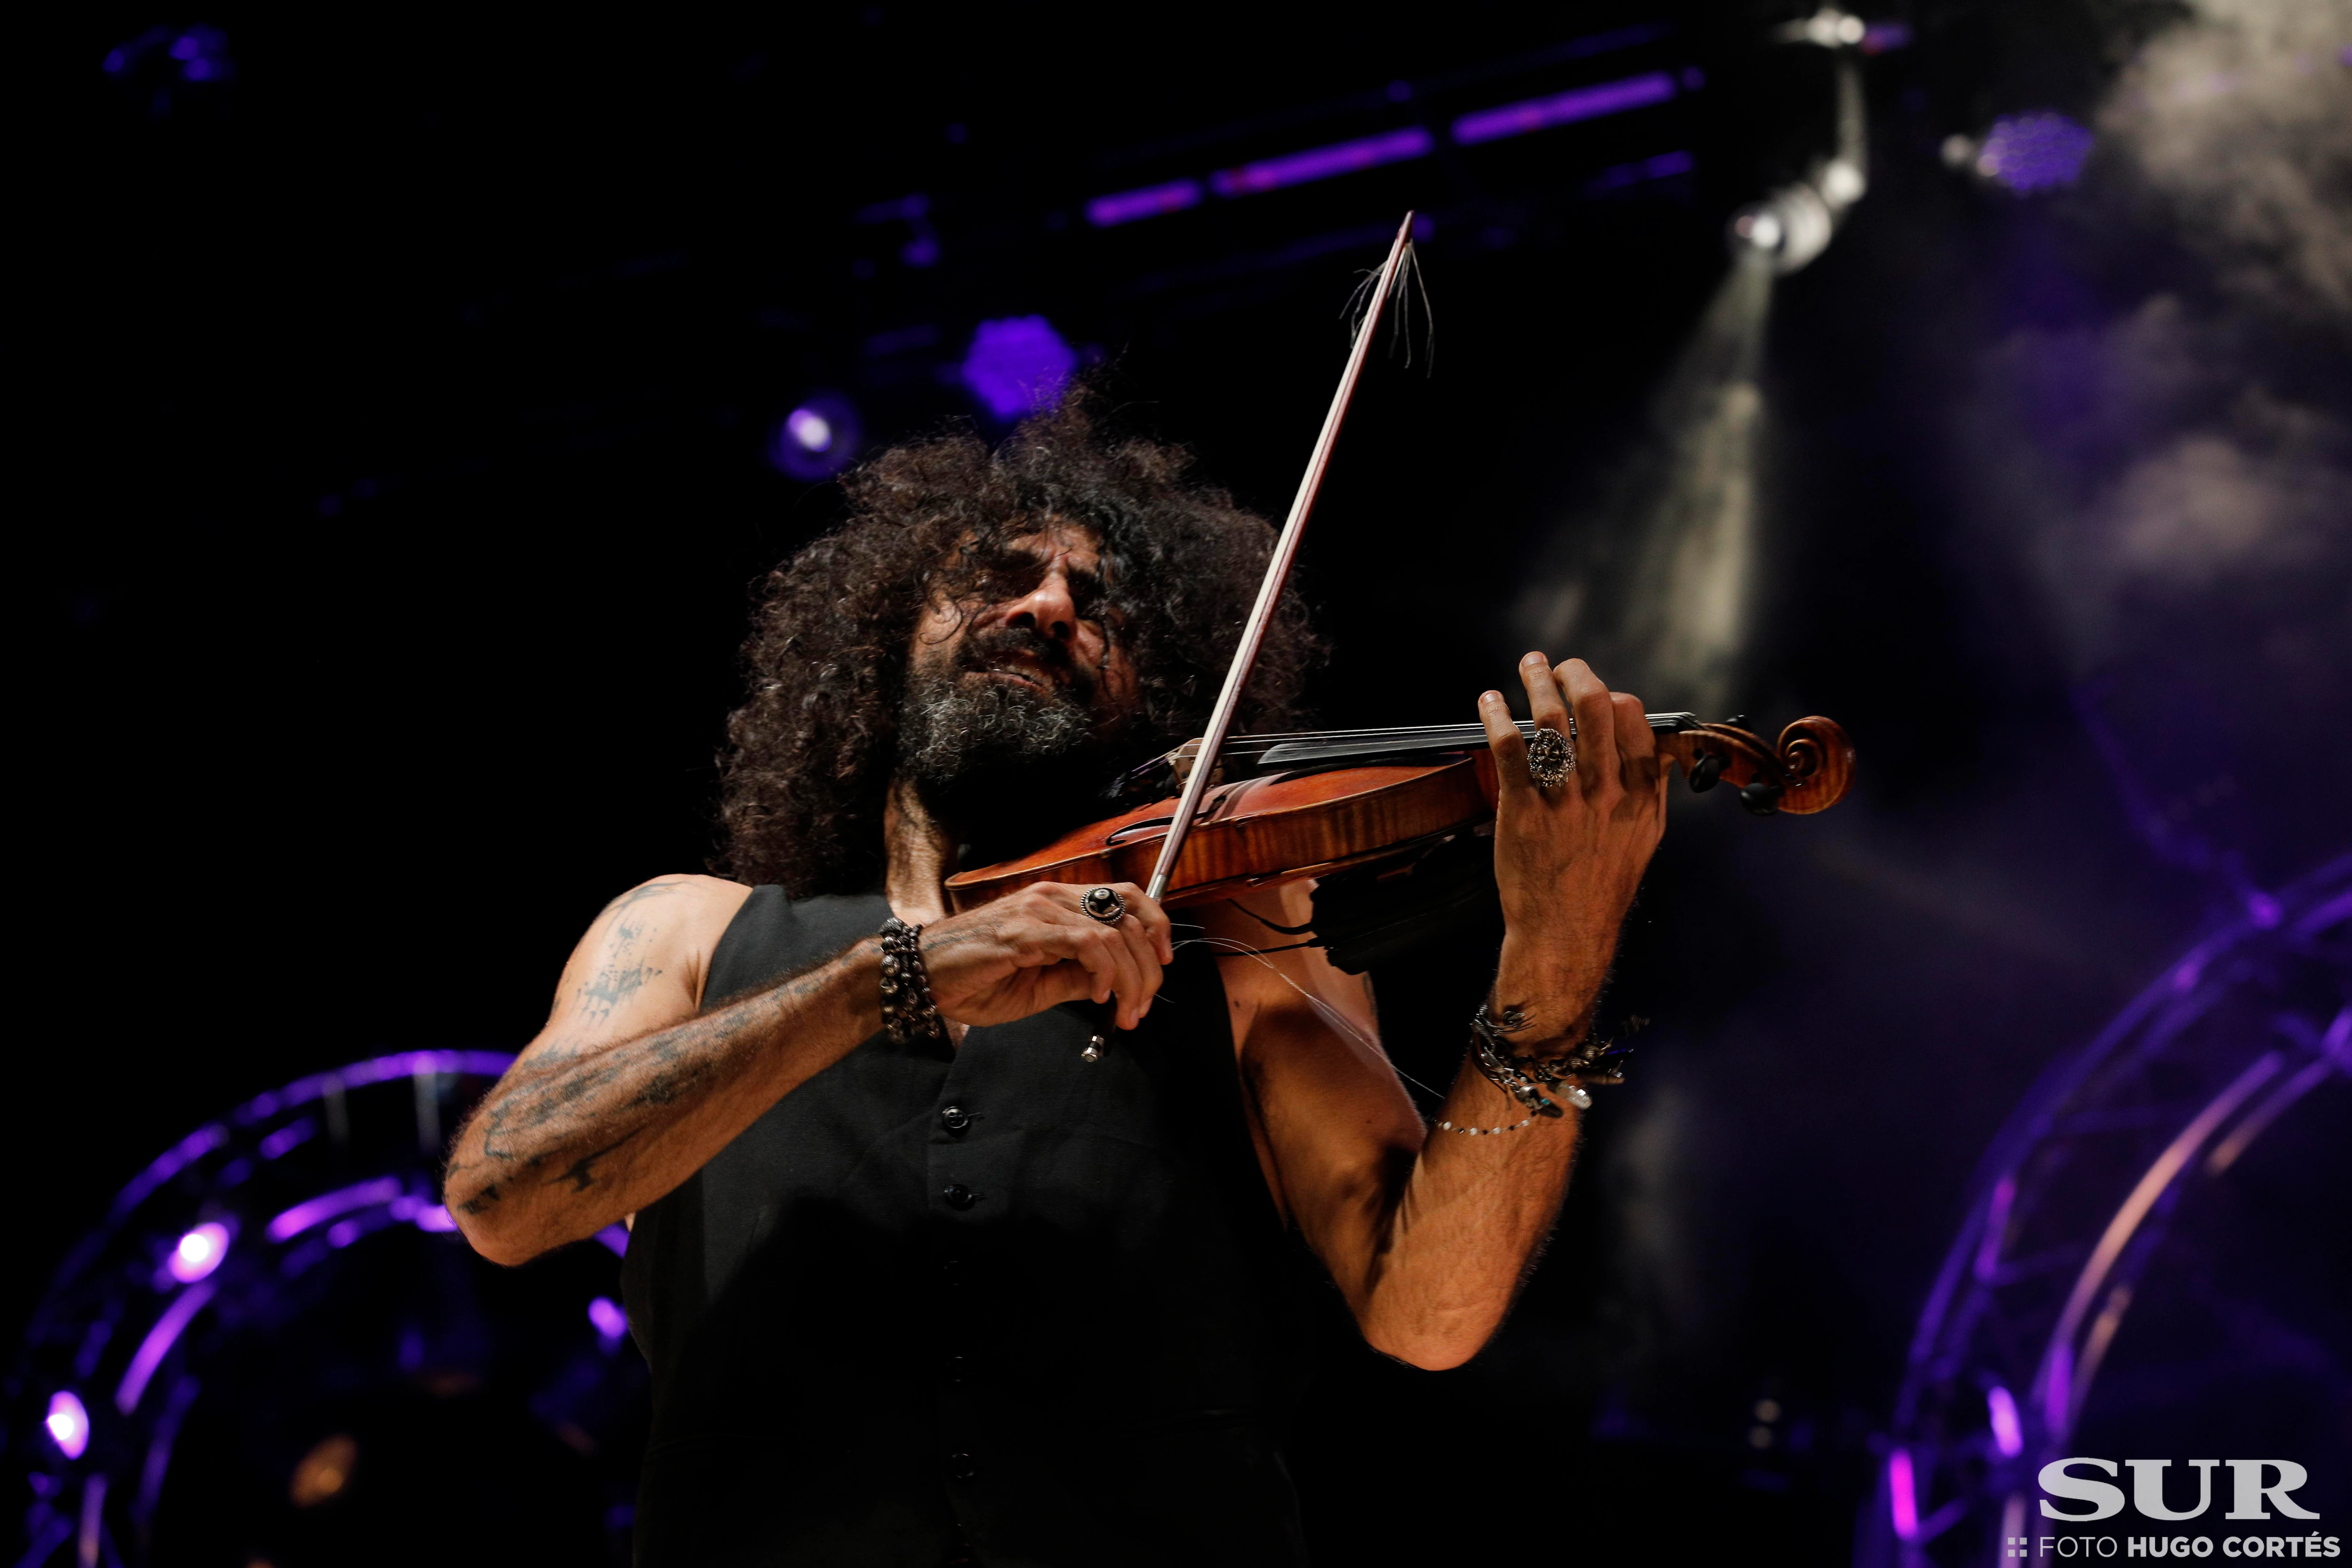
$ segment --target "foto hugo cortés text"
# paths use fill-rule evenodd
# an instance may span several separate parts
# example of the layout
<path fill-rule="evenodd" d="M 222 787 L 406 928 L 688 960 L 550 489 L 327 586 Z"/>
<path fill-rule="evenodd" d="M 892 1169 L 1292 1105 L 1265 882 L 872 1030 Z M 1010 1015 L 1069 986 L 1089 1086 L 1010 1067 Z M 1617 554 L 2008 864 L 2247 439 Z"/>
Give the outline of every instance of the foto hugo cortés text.
<path fill-rule="evenodd" d="M 2220 1517 L 2227 1521 L 2316 1520 L 2320 1515 L 2294 1502 L 2292 1493 L 2307 1484 L 2308 1471 L 2297 1462 L 2277 1459 L 2192 1459 L 2181 1462 L 2195 1477 L 2194 1506 L 2175 1509 L 2165 1484 L 2172 1461 L 2155 1459 L 2108 1460 L 2086 1456 L 2053 1460 L 2039 1471 L 2042 1517 L 2080 1524 L 2116 1517 L 2127 1507 L 2146 1519 L 2173 1522 L 2205 1516 L 2213 1505 L 2213 1472 L 2225 1465 L 2231 1473 L 2231 1509 Z M 2121 1557 L 2334 1558 L 2342 1553 L 2338 1537 L 2314 1532 L 2306 1535 L 2264 1534 L 2229 1535 L 2005 1537 L 2003 1557 Z M 2076 1470 L 2095 1470 L 2113 1477 L 2130 1470 L 2129 1497 L 2123 1486 Z M 2087 1506 L 2063 1508 L 2053 1498 Z"/>

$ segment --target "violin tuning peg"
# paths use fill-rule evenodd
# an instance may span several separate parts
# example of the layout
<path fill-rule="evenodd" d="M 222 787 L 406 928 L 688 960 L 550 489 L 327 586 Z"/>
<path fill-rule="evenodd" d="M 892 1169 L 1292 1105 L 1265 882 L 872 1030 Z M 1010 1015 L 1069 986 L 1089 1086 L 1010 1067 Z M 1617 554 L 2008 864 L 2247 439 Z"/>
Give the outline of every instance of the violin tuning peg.
<path fill-rule="evenodd" d="M 1749 716 L 1744 713 L 1735 715 L 1724 721 L 1726 727 L 1736 729 L 1746 730 L 1748 726 Z"/>
<path fill-rule="evenodd" d="M 1769 816 L 1777 814 L 1779 802 L 1785 791 L 1782 786 L 1759 780 L 1740 788 L 1739 795 L 1743 807 L 1752 814 L 1759 816 Z"/>
<path fill-rule="evenodd" d="M 1726 764 L 1726 758 L 1721 753 L 1706 752 L 1699 755 L 1691 764 L 1687 771 L 1689 787 L 1695 793 L 1704 793 L 1712 789 L 1719 782 Z"/>

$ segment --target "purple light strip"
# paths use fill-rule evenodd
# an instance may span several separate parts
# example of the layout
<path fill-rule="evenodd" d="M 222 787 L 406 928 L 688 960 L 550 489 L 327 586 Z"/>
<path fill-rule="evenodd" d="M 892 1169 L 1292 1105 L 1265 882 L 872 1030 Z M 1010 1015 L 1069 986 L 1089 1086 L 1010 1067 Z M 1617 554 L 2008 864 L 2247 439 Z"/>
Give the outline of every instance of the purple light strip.
<path fill-rule="evenodd" d="M 2018 1186 L 2014 1173 L 2000 1177 L 1993 1189 L 1972 1271 L 1974 1278 L 1982 1283 L 1993 1280 L 1998 1273 L 2001 1250 L 2006 1242 L 2007 1226 Z"/>
<path fill-rule="evenodd" d="M 282 1242 L 324 1221 L 358 1208 L 390 1202 L 403 1194 L 400 1177 L 390 1176 L 325 1194 L 297 1205 L 273 1217 L 266 1231 L 271 1242 Z"/>
<path fill-rule="evenodd" d="M 1185 178 L 1160 184 L 1099 196 L 1087 203 L 1086 216 L 1095 227 L 1107 227 L 1181 210 L 1198 205 L 1202 199 L 1202 187 L 1198 180 Z"/>
<path fill-rule="evenodd" d="M 1667 101 L 1678 92 L 1674 75 L 1661 71 L 1468 113 L 1454 121 L 1451 133 L 1456 144 L 1471 145 Z M 1434 138 L 1424 127 L 1414 126 L 1378 135 L 1303 151 L 1211 174 L 1210 187 L 1222 198 L 1247 195 L 1425 156 L 1434 150 Z M 1096 227 L 1108 227 L 1190 208 L 1202 200 L 1201 183 L 1189 178 L 1093 198 L 1086 205 L 1087 219 Z M 1687 171 L 1687 153 L 1664 156 L 1685 161 L 1677 168 L 1645 168 L 1642 178 Z"/>
<path fill-rule="evenodd" d="M 281 1111 L 320 1098 L 331 1084 L 345 1089 L 426 1073 L 498 1077 L 513 1062 L 512 1054 L 481 1051 L 416 1051 L 394 1055 L 356 1063 L 331 1073 L 315 1075 L 259 1096 L 238 1110 L 231 1119 L 242 1128 L 272 1119 Z"/>
<path fill-rule="evenodd" d="M 1305 151 L 1212 174 L 1210 184 L 1219 196 L 1232 198 L 1310 182 L 1428 155 L 1434 148 L 1434 139 L 1427 129 L 1416 126 L 1387 133 Z"/>
<path fill-rule="evenodd" d="M 2019 1410 L 2013 1396 L 2005 1386 L 1994 1384 L 1986 1391 L 1990 1426 L 1997 1451 L 2005 1458 L 2015 1458 L 2023 1451 L 2022 1427 Z"/>
<path fill-rule="evenodd" d="M 226 1142 L 226 1130 L 217 1122 L 196 1131 L 157 1159 L 121 1192 L 110 1210 L 110 1217 L 120 1219 L 164 1183 L 179 1173 L 189 1163 Z"/>
<path fill-rule="evenodd" d="M 1890 1453 L 1886 1467 L 1891 1521 L 1897 1538 L 1907 1543 L 1916 1540 L 1919 1533 L 1919 1525 L 1913 1459 L 1907 1449 L 1897 1447 Z"/>
<path fill-rule="evenodd" d="M 1661 71 L 1465 114 L 1454 122 L 1451 132 L 1456 144 L 1472 145 L 1666 101 L 1676 96 L 1676 86 L 1671 74 Z"/>
<path fill-rule="evenodd" d="M 209 1281 L 189 1287 L 177 1297 L 159 1318 L 133 1354 L 114 1399 L 119 1410 L 127 1416 L 135 1409 L 155 1371 L 194 1316 L 211 1299 L 217 1286 Z"/>
<path fill-rule="evenodd" d="M 2155 1205 L 2191 1160 L 2236 1110 L 2283 1067 L 2285 1058 L 2276 1049 L 2259 1058 L 2198 1113 L 2149 1166 L 2115 1214 L 2079 1275 L 2046 1344 L 2038 1377 L 2044 1421 L 2051 1436 L 2063 1442 L 2087 1391 L 2089 1373 L 2095 1371 L 2095 1359 L 2086 1352 L 2086 1364 L 2078 1374 L 2074 1337 L 2128 1242 Z"/>

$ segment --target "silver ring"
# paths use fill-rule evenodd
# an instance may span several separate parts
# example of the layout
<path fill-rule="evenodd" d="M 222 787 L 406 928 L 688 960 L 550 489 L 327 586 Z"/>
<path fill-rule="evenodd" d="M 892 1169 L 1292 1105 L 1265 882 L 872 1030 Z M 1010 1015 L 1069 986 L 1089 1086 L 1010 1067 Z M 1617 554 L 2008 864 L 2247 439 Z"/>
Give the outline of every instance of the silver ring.
<path fill-rule="evenodd" d="M 1083 913 L 1102 923 L 1116 926 L 1126 917 L 1129 909 L 1122 897 L 1111 887 L 1104 886 L 1092 889 L 1084 893 L 1079 903 Z"/>
<path fill-rule="evenodd" d="M 1538 724 L 1528 736 L 1526 748 L 1528 767 L 1531 780 L 1541 789 L 1549 790 L 1564 785 L 1576 766 L 1576 752 L 1571 736 Z"/>

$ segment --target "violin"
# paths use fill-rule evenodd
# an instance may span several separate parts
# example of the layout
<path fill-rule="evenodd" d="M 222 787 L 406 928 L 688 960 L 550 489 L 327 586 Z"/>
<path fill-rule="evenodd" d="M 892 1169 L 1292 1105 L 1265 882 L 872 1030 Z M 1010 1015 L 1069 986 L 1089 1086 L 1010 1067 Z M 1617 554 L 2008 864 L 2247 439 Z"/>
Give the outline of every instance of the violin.
<path fill-rule="evenodd" d="M 1498 793 L 1497 776 L 1483 726 L 1465 725 L 1234 736 L 1226 741 L 1159 897 L 1171 907 L 1229 898 L 1236 893 L 1366 868 L 1410 868 L 1433 848 L 1490 827 Z M 1681 769 L 1695 793 L 1729 783 L 1747 809 L 1758 815 L 1817 813 L 1839 802 L 1852 783 L 1854 752 L 1839 724 L 1820 715 L 1797 720 L 1769 746 L 1738 721 L 1708 724 L 1689 712 L 1648 715 L 1662 760 Z M 951 908 L 961 912 L 1034 882 L 1145 882 L 1177 821 L 1181 797 L 1159 795 L 1154 785 L 1189 784 L 1203 748 L 1197 739 L 1121 776 L 1110 793 L 1139 805 L 1066 834 L 1027 855 L 951 876 L 945 885 Z"/>
<path fill-rule="evenodd" d="M 1110 795 L 1127 808 L 1013 860 L 957 873 L 945 883 L 950 907 L 960 913 L 1034 882 L 1141 882 L 1149 897 L 1177 907 L 1304 879 L 1316 879 L 1314 922 L 1285 933 L 1311 932 L 1340 968 L 1356 973 L 1495 900 L 1490 854 L 1480 840 L 1491 835 L 1499 782 L 1484 726 L 1474 724 L 1230 736 L 1227 731 L 1297 552 L 1383 310 L 1412 265 L 1409 212 L 1375 280 L 1341 378 L 1203 735 L 1116 780 Z M 1839 725 L 1818 715 L 1796 721 L 1769 746 L 1738 721 L 1713 724 L 1677 711 L 1647 716 L 1660 752 L 1699 792 L 1729 782 L 1750 812 L 1811 814 L 1835 805 L 1851 785 L 1854 752 Z"/>

